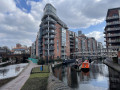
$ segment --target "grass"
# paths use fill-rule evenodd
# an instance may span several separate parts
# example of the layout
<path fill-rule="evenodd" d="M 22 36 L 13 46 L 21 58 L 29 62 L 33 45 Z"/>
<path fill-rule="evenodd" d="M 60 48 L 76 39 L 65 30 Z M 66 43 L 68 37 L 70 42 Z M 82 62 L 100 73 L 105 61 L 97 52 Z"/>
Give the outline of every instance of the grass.
<path fill-rule="evenodd" d="M 47 82 L 49 74 L 48 66 L 44 66 L 43 69 L 43 71 L 40 71 L 40 67 L 36 67 L 32 69 L 32 73 L 34 74 L 31 74 L 29 78 L 22 88 L 21 90 L 47 90 Z"/>

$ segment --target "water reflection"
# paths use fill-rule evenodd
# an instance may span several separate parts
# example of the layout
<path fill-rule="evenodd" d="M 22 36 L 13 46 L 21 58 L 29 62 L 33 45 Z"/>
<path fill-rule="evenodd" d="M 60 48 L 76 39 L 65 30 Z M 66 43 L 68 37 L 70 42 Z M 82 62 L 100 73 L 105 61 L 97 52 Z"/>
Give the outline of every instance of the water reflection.
<path fill-rule="evenodd" d="M 78 72 L 71 70 L 70 64 L 69 66 L 62 66 L 54 69 L 54 75 L 61 80 L 67 85 L 68 85 L 74 90 L 120 90 L 120 89 L 115 89 L 118 88 L 119 88 L 120 82 L 120 76 L 119 76 L 120 74 L 115 71 L 117 73 L 112 72 L 115 70 L 113 70 L 110 68 L 109 68 L 104 64 L 100 61 L 95 61 L 91 64 L 90 69 L 90 71 L 86 73 L 81 71 L 82 72 Z"/>
<path fill-rule="evenodd" d="M 25 64 L 20 64 L 10 65 L 5 67 L 1 67 L 0 70 L 0 79 L 3 79 L 12 77 L 16 76 L 24 69 L 27 64 L 28 63 L 23 63 Z"/>
<path fill-rule="evenodd" d="M 120 90 L 120 73 L 119 73 L 114 70 L 110 68 L 109 69 L 109 83 L 110 81 L 109 88 L 111 90 Z"/>

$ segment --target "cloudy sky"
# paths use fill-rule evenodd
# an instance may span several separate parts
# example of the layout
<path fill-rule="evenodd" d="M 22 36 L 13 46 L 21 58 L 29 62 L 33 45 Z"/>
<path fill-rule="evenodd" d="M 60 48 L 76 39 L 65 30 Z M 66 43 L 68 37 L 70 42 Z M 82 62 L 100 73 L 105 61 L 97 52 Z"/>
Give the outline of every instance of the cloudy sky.
<path fill-rule="evenodd" d="M 57 14 L 60 18 L 60 19 L 66 23 L 70 30 L 77 32 L 79 30 L 80 30 L 85 34 L 90 37 L 91 36 L 97 38 L 95 39 L 102 42 L 104 41 L 103 34 L 104 29 L 106 22 L 105 24 L 105 19 L 107 11 L 109 8 L 113 8 L 120 7 L 120 0 L 0 0 L 0 46 L 9 46 L 10 48 L 14 46 L 15 46 L 16 43 L 21 43 L 25 45 L 30 46 L 32 42 L 34 42 L 38 31 L 39 29 L 39 25 L 41 22 L 41 18 L 43 14 L 43 9 L 46 3 L 51 3 L 57 10 Z"/>

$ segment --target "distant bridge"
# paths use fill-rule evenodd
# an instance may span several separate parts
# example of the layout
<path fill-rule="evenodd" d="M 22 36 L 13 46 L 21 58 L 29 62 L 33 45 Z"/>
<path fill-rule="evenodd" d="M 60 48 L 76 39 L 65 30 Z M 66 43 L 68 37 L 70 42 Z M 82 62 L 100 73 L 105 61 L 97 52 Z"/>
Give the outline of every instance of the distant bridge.
<path fill-rule="evenodd" d="M 28 54 L 6 54 L 1 57 L 4 58 L 9 59 L 7 60 L 12 62 L 10 63 L 18 63 L 23 62 L 31 56 Z"/>

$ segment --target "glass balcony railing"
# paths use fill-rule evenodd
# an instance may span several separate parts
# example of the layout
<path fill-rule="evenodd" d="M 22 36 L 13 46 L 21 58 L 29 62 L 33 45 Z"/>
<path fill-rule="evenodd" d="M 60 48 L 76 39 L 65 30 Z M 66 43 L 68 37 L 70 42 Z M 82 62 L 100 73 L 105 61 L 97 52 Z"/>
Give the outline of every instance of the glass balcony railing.
<path fill-rule="evenodd" d="M 65 51 L 64 53 L 61 53 L 61 55 L 66 55 Z"/>
<path fill-rule="evenodd" d="M 49 38 L 54 38 L 54 35 L 50 35 Z"/>
<path fill-rule="evenodd" d="M 74 45 L 74 43 L 70 43 L 70 45 Z"/>
<path fill-rule="evenodd" d="M 44 38 L 48 38 L 48 35 L 47 35 L 45 36 L 44 37 Z"/>
<path fill-rule="evenodd" d="M 120 42 L 120 39 L 117 39 L 113 40 L 108 40 L 108 42 L 111 42 L 109 43 L 114 42 L 112 43 L 116 42 Z"/>
<path fill-rule="evenodd" d="M 120 48 L 120 46 L 108 46 L 108 48 L 112 48 L 113 50 L 113 48 L 117 49 Z"/>
<path fill-rule="evenodd" d="M 120 30 L 120 28 L 108 28 L 107 31 L 116 31 Z"/>
<path fill-rule="evenodd" d="M 54 44 L 54 41 L 50 41 L 49 44 Z"/>
<path fill-rule="evenodd" d="M 55 25 L 49 25 L 49 28 L 54 29 L 55 29 Z"/>
<path fill-rule="evenodd" d="M 118 34 L 108 34 L 107 37 L 111 37 L 120 36 L 120 33 L 116 33 Z"/>
<path fill-rule="evenodd" d="M 49 44 L 48 41 L 45 41 L 45 44 Z"/>
<path fill-rule="evenodd" d="M 116 21 L 112 22 L 108 22 L 107 25 L 111 25 L 120 24 L 120 21 Z"/>
<path fill-rule="evenodd" d="M 115 19 L 119 18 L 119 16 L 113 16 L 111 17 L 107 17 L 106 20 Z"/>

